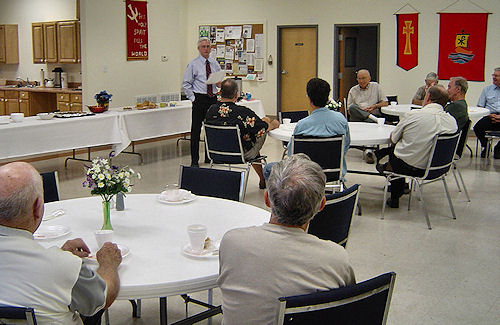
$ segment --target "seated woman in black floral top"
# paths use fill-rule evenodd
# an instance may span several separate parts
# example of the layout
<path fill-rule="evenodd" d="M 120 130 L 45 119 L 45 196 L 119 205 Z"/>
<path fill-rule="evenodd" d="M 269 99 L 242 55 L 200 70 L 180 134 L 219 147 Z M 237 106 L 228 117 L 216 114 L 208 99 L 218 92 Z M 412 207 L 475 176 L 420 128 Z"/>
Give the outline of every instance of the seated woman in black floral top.
<path fill-rule="evenodd" d="M 272 120 L 268 117 L 260 118 L 249 108 L 235 104 L 238 96 L 238 87 L 236 83 L 233 79 L 225 79 L 221 85 L 221 101 L 212 105 L 209 109 L 206 116 L 206 123 L 213 125 L 222 125 L 233 126 L 238 125 L 241 133 L 242 146 L 245 152 L 245 159 L 251 159 L 257 157 L 264 143 L 268 131 L 279 127 L 279 122 L 276 120 Z M 265 181 L 261 164 L 251 164 L 260 178 L 259 188 L 265 188 Z"/>

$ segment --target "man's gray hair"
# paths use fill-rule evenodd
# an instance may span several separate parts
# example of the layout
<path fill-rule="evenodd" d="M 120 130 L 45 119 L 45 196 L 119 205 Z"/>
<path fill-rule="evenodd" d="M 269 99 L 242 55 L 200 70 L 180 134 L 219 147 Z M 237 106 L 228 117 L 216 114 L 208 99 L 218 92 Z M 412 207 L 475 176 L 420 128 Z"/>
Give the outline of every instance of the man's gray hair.
<path fill-rule="evenodd" d="M 436 73 L 435 72 L 431 72 L 427 74 L 425 80 L 438 80 L 438 77 Z"/>
<path fill-rule="evenodd" d="M 295 154 L 275 164 L 272 169 L 268 182 L 268 193 L 272 212 L 280 224 L 294 226 L 301 226 L 308 222 L 319 210 L 325 191 L 326 176 L 319 165 L 311 160 L 304 154 Z"/>
<path fill-rule="evenodd" d="M 450 81 L 453 80 L 455 84 L 455 87 L 458 86 L 461 88 L 461 93 L 465 95 L 467 93 L 468 87 L 468 83 L 466 79 L 465 78 L 458 76 L 460 77 L 454 77 L 450 78 Z"/>
<path fill-rule="evenodd" d="M 207 37 L 200 37 L 197 43 L 197 47 L 200 46 L 201 43 L 205 41 L 209 42 L 210 45 L 210 39 Z"/>
<path fill-rule="evenodd" d="M 498 67 L 493 70 L 495 71 L 500 71 L 500 67 Z"/>
<path fill-rule="evenodd" d="M 14 192 L 9 194 L 8 196 L 0 196 L 0 222 L 10 222 L 19 217 L 24 217 L 30 215 L 34 200 L 38 197 L 43 197 L 43 185 L 41 177 L 36 171 L 33 171 L 30 181 L 23 185 Z"/>

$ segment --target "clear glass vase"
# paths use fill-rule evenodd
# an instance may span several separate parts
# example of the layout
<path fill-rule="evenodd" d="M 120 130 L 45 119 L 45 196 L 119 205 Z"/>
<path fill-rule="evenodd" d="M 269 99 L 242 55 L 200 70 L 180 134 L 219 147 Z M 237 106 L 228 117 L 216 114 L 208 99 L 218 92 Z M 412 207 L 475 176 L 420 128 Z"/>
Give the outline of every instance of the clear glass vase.
<path fill-rule="evenodd" d="M 113 230 L 113 228 L 111 224 L 110 215 L 110 201 L 103 200 L 102 202 L 103 214 L 103 219 L 102 230 Z"/>

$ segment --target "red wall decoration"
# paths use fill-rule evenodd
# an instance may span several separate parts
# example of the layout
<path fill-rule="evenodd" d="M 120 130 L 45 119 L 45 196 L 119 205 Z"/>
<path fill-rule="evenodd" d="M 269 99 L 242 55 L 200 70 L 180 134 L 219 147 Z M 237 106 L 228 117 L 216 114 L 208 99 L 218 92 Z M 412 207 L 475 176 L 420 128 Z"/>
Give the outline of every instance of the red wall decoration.
<path fill-rule="evenodd" d="M 396 14 L 397 28 L 397 65 L 407 71 L 417 66 L 418 64 L 418 13 L 414 13 L 410 14 Z"/>
<path fill-rule="evenodd" d="M 438 73 L 439 79 L 449 79 L 450 77 L 461 76 L 470 81 L 484 81 L 485 55 L 487 25 L 488 13 L 440 13 L 439 55 L 438 62 Z"/>
<path fill-rule="evenodd" d="M 126 0 L 126 20 L 127 42 L 127 60 L 148 60 L 148 30 L 147 7 L 147 1 L 142 1 Z"/>

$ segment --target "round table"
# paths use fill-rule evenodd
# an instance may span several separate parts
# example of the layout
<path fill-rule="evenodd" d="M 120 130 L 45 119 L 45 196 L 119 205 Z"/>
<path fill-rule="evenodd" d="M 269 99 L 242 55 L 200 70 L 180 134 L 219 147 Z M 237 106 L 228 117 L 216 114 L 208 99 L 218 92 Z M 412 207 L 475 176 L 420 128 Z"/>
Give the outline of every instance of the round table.
<path fill-rule="evenodd" d="M 381 108 L 382 113 L 389 115 L 397 116 L 401 116 L 411 111 L 412 107 L 422 108 L 418 105 L 406 104 L 399 104 L 394 106 L 386 106 Z M 472 126 L 480 119 L 484 116 L 488 115 L 490 113 L 488 109 L 481 107 L 473 106 L 469 106 L 468 109 L 469 118 L 472 120 Z"/>
<path fill-rule="evenodd" d="M 268 221 L 270 213 L 260 208 L 239 202 L 222 199 L 198 196 L 194 201 L 185 204 L 171 205 L 158 202 L 156 194 L 130 194 L 125 197 L 125 211 L 111 210 L 111 220 L 114 230 L 114 242 L 125 245 L 130 249 L 130 254 L 124 258 L 119 268 L 119 272 L 121 284 L 118 299 L 131 299 L 165 297 L 215 288 L 219 270 L 218 256 L 206 258 L 192 258 L 184 256 L 180 250 L 189 242 L 186 227 L 191 224 L 205 224 L 208 229 L 208 236 L 214 241 L 219 241 L 226 231 L 234 228 L 258 225 Z M 102 209 L 100 196 L 83 198 L 46 203 L 45 208 L 45 216 L 58 209 L 63 209 L 66 213 L 60 217 L 42 222 L 42 225 L 63 225 L 71 227 L 71 234 L 52 240 L 39 240 L 39 243 L 46 247 L 55 245 L 60 247 L 66 240 L 79 237 L 85 241 L 93 253 L 97 250 L 97 245 L 93 232 L 101 228 L 102 220 Z"/>
<path fill-rule="evenodd" d="M 395 126 L 389 125 L 384 125 L 380 126 L 376 123 L 356 122 L 349 122 L 350 136 L 351 141 L 350 146 L 373 146 L 386 144 L 390 144 L 390 133 L 394 130 Z M 282 124 L 279 128 L 269 131 L 269 136 L 282 141 L 290 141 L 296 123 L 292 123 L 288 124 Z"/>

